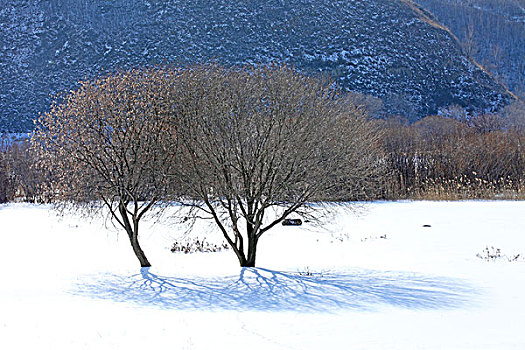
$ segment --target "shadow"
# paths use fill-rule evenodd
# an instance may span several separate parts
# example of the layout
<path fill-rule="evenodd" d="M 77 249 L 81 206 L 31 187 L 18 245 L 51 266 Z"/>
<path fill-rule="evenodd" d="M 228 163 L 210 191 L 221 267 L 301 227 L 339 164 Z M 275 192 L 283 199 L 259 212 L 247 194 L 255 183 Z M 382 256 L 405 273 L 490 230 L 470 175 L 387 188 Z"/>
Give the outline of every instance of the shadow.
<path fill-rule="evenodd" d="M 96 276 L 91 280 L 77 285 L 70 293 L 75 295 L 157 307 L 168 309 L 190 310 L 195 309 L 222 310 L 270 311 L 323 312 L 346 309 L 353 310 L 371 310 L 380 306 L 392 306 L 409 309 L 452 309 L 468 305 L 476 292 L 463 281 L 448 278 L 423 276 L 411 273 L 358 270 L 348 274 L 314 274 L 306 276 L 298 273 L 281 272 L 260 268 L 242 268 L 239 275 L 219 278 L 184 278 L 160 276 L 150 272 L 149 268 L 142 268 L 140 274 L 128 276 L 110 275 Z"/>

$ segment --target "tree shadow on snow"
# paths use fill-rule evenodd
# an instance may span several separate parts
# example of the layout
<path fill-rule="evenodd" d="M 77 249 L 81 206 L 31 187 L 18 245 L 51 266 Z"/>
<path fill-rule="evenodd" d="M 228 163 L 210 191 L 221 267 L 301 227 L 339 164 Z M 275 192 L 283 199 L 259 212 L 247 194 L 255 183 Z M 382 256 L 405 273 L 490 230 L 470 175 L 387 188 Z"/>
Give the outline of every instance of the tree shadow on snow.
<path fill-rule="evenodd" d="M 378 306 L 384 305 L 410 309 L 452 309 L 467 305 L 476 292 L 463 281 L 448 278 L 423 276 L 409 273 L 360 270 L 347 274 L 322 274 L 302 275 L 298 273 L 281 272 L 260 268 L 243 268 L 238 276 L 215 278 L 184 278 L 160 276 L 153 273 L 147 268 L 143 268 L 139 274 L 129 276 L 109 275 L 97 276 L 95 281 L 78 284 L 71 293 L 75 295 L 125 302 L 130 302 L 146 306 L 155 306 L 166 309 L 192 310 L 196 309 L 217 310 L 324 312 L 344 309 L 357 310 L 371 310 Z"/>
<path fill-rule="evenodd" d="M 322 312 L 346 309 L 353 310 L 371 310 L 378 306 L 384 305 L 410 309 L 451 309 L 467 305 L 476 292 L 462 281 L 448 278 L 424 276 L 410 273 L 358 270 L 348 274 L 315 274 L 307 276 L 296 273 L 281 272 L 260 268 L 243 268 L 238 276 L 215 278 L 184 278 L 160 276 L 153 273 L 147 268 L 143 268 L 139 274 L 129 276 L 109 275 L 95 276 L 93 281 L 85 281 L 77 286 L 70 292 L 75 295 L 124 302 L 130 302 L 146 306 L 154 306 L 166 309 L 193 310 L 197 309 L 216 310 L 286 311 L 309 312 Z"/>

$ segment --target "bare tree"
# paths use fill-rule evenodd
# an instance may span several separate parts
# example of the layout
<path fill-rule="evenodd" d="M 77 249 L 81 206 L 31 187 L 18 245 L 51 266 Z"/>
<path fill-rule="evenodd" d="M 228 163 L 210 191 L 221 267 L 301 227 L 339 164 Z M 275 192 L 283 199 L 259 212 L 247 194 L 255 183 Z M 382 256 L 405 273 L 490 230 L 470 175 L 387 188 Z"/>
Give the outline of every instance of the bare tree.
<path fill-rule="evenodd" d="M 381 174 L 378 159 L 377 131 L 366 120 L 364 111 L 353 104 L 332 85 L 302 75 L 287 67 L 254 67 L 226 68 L 214 65 L 202 65 L 181 72 L 172 104 L 177 125 L 177 140 L 181 143 L 186 159 L 181 179 L 185 186 L 184 197 L 176 195 L 176 199 L 194 208 L 193 215 L 212 218 L 236 254 L 241 266 L 255 266 L 258 240 L 264 234 L 292 213 L 317 208 L 321 202 L 366 198 L 370 191 L 376 189 Z M 277 215 L 269 215 L 270 209 L 276 209 Z"/>
<path fill-rule="evenodd" d="M 175 71 L 159 69 L 147 69 L 126 71 L 105 76 L 91 81 L 81 82 L 79 88 L 65 96 L 60 103 L 56 102 L 49 112 L 40 117 L 32 141 L 32 147 L 38 156 L 38 165 L 52 177 L 47 193 L 59 204 L 72 204 L 76 208 L 95 210 L 107 208 L 112 218 L 126 231 L 134 252 L 142 267 L 151 266 L 139 244 L 138 238 L 140 221 L 164 195 L 168 186 L 166 173 L 172 174 L 177 163 L 173 161 L 175 153 L 173 139 L 169 132 L 168 112 L 169 89 L 162 86 L 176 75 Z M 169 137 L 170 142 L 164 142 Z"/>
<path fill-rule="evenodd" d="M 469 57 L 473 57 L 478 51 L 478 50 L 475 38 L 475 28 L 473 22 L 469 22 L 467 27 L 464 30 L 464 39 L 462 43 L 462 44 L 465 54 L 469 56 Z"/>

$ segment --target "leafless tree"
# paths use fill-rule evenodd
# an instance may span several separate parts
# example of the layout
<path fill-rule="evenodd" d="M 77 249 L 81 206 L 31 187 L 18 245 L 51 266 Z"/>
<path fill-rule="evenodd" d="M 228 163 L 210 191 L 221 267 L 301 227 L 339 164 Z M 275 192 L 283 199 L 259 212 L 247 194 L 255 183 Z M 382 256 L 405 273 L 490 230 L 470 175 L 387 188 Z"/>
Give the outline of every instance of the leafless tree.
<path fill-rule="evenodd" d="M 32 142 L 32 148 L 38 156 L 38 166 L 48 173 L 52 180 L 48 187 L 48 194 L 59 204 L 71 204 L 76 208 L 99 210 L 105 207 L 116 222 L 126 231 L 134 252 L 142 267 L 151 266 L 139 244 L 139 221 L 164 197 L 168 184 L 168 173 L 173 175 L 173 168 L 177 166 L 173 138 L 169 131 L 168 111 L 169 90 L 163 86 L 176 76 L 176 71 L 160 69 L 137 69 L 108 75 L 91 81 L 81 82 L 78 89 L 69 93 L 51 107 L 50 111 L 39 118 Z M 167 137 L 171 142 L 164 142 Z"/>
<path fill-rule="evenodd" d="M 381 171 L 378 153 L 378 131 L 364 118 L 364 111 L 355 105 L 331 84 L 300 74 L 288 67 L 249 67 L 226 68 L 214 65 L 203 65 L 184 70 L 180 75 L 176 93 L 172 93 L 173 122 L 177 124 L 177 139 L 181 144 L 186 160 L 181 179 L 185 187 L 183 198 L 177 194 L 175 198 L 194 209 L 194 215 L 210 217 L 216 223 L 239 260 L 241 266 L 255 266 L 258 241 L 261 236 L 294 212 L 318 208 L 321 202 L 363 199 L 378 187 Z"/>
<path fill-rule="evenodd" d="M 11 165 L 9 161 L 9 156 L 10 146 L 8 141 L 6 137 L 0 135 L 0 203 L 5 203 L 12 199 L 13 195 L 13 180 L 12 169 Z"/>
<path fill-rule="evenodd" d="M 468 26 L 465 28 L 464 33 L 464 41 L 463 39 L 462 45 L 464 49 L 465 55 L 466 53 L 469 57 L 473 57 L 476 54 L 478 50 L 475 38 L 475 27 L 473 23 L 469 22 Z"/>
<path fill-rule="evenodd" d="M 388 191 L 387 198 L 425 198 L 440 199 L 463 198 L 499 198 L 503 195 L 520 199 L 525 181 L 525 153 L 522 146 L 525 142 L 525 133 L 514 123 L 505 124 L 508 120 L 500 116 L 491 114 L 481 114 L 458 120 L 454 118 L 435 116 L 429 116 L 413 124 L 404 124 L 390 120 L 384 122 L 383 128 L 384 134 L 383 140 L 387 158 L 387 165 L 391 174 L 385 184 Z"/>

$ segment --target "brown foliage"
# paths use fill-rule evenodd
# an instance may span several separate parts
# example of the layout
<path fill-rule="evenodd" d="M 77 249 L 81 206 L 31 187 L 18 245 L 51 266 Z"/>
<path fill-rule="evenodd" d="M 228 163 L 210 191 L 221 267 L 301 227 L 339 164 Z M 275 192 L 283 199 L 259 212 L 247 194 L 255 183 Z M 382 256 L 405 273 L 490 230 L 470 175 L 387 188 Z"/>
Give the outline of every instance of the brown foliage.
<path fill-rule="evenodd" d="M 23 200 L 31 202 L 38 202 L 45 201 L 41 194 L 41 189 L 46 180 L 45 176 L 35 169 L 33 165 L 34 161 L 33 157 L 28 148 L 28 144 L 26 140 L 17 140 L 13 141 L 3 137 L 1 141 L 0 150 L 0 203 L 17 200 Z"/>
<path fill-rule="evenodd" d="M 384 125 L 385 134 L 384 145 L 388 155 L 388 163 L 392 173 L 391 181 L 386 182 L 390 198 L 421 198 L 444 199 L 473 198 L 521 198 L 525 177 L 525 154 L 521 146 L 525 140 L 525 134 L 514 129 L 504 129 L 504 119 L 495 115 L 481 115 L 461 122 L 453 119 L 434 116 L 426 118 L 412 125 L 403 125 L 391 122 Z"/>

